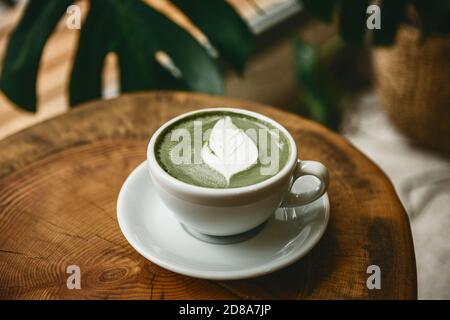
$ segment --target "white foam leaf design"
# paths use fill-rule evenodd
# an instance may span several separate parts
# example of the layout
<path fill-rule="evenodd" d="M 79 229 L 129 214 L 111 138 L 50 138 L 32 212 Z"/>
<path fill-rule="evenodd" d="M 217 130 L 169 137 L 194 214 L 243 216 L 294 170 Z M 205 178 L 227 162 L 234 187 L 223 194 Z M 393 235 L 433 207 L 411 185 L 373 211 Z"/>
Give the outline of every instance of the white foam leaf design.
<path fill-rule="evenodd" d="M 254 142 L 245 132 L 234 125 L 230 117 L 226 116 L 216 122 L 212 130 L 208 142 L 202 147 L 202 159 L 206 164 L 224 176 L 228 185 L 232 176 L 247 169 L 257 162 L 258 156 L 258 149 Z"/>

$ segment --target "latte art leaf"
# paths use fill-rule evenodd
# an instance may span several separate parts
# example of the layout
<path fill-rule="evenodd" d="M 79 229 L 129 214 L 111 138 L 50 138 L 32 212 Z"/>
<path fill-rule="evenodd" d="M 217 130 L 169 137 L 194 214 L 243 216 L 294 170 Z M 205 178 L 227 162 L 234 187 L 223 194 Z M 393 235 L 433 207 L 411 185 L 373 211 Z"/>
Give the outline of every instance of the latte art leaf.
<path fill-rule="evenodd" d="M 249 168 L 257 162 L 258 156 L 258 149 L 254 142 L 245 132 L 234 125 L 230 117 L 227 116 L 217 121 L 212 130 L 208 142 L 203 146 L 201 155 L 204 162 L 209 166 L 225 177 L 228 185 L 232 176 Z"/>

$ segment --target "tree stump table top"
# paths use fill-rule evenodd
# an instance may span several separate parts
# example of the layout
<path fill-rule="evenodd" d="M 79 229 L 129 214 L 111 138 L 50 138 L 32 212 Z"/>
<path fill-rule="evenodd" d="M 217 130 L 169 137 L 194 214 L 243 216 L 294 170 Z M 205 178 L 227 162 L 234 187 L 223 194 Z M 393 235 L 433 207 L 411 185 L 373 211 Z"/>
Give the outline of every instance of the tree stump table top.
<path fill-rule="evenodd" d="M 415 257 L 408 218 L 390 182 L 380 169 L 343 138 L 317 124 L 281 110 L 251 102 L 229 98 L 185 93 L 154 92 L 125 95 L 116 99 L 92 102 L 64 115 L 54 118 L 0 141 L 0 298 L 5 299 L 213 299 L 265 298 L 282 299 L 412 299 L 417 298 Z M 116 217 L 116 201 L 120 187 L 130 172 L 146 158 L 146 145 L 151 134 L 161 125 L 174 116 L 191 110 L 212 106 L 236 106 L 264 114 L 283 124 L 297 141 L 300 158 L 322 161 L 330 170 L 331 181 L 328 192 L 331 206 L 331 217 L 327 231 L 317 246 L 305 257 L 287 268 L 262 277 L 237 281 L 208 281 L 183 276 L 161 268 L 142 257 L 130 246 L 120 231 Z M 66 286 L 68 265 L 78 265 L 81 270 L 81 290 L 69 290 Z M 366 283 L 369 276 L 366 269 L 371 265 L 378 265 L 381 271 L 381 289 L 369 290 Z"/>

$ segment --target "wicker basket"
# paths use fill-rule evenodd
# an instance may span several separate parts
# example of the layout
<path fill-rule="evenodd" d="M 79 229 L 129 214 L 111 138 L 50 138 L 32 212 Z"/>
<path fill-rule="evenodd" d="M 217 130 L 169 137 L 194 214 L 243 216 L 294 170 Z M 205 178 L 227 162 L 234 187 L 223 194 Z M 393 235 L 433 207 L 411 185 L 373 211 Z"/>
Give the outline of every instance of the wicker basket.
<path fill-rule="evenodd" d="M 373 54 L 376 80 L 376 88 L 381 104 L 390 119 L 398 129 L 418 143 L 450 154 L 450 36 L 432 37 L 421 43 L 418 29 L 404 26 L 399 30 L 395 47 L 376 49 Z"/>

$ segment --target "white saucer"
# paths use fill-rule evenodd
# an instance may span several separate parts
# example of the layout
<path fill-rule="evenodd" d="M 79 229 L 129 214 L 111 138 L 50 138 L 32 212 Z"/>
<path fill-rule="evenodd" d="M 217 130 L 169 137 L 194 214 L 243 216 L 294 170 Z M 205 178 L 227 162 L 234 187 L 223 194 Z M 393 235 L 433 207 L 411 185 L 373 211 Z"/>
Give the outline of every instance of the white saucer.
<path fill-rule="evenodd" d="M 166 269 L 182 274 L 198 278 L 228 280 L 254 277 L 270 273 L 291 264 L 306 255 L 319 241 L 326 229 L 329 218 L 329 202 L 327 194 L 311 204 L 293 209 L 278 209 L 273 216 L 255 236 L 242 242 L 230 244 L 213 244 L 202 241 L 188 234 L 175 218 L 171 211 L 165 207 L 156 194 L 145 161 L 135 169 L 126 180 L 119 194 L 117 206 L 117 214 L 120 227 L 124 235 L 133 248 L 150 261 Z M 312 189 L 315 185 L 311 177 L 302 177 L 301 185 L 295 184 L 296 191 Z"/>

